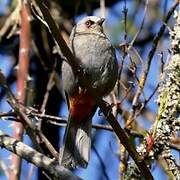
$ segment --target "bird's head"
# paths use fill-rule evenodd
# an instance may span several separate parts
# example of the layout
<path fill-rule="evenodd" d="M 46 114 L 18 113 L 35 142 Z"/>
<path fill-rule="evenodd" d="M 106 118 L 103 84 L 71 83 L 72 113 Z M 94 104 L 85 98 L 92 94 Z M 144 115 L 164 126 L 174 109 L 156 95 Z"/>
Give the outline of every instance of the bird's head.
<path fill-rule="evenodd" d="M 84 18 L 77 23 L 76 28 L 76 32 L 79 33 L 103 33 L 103 25 L 102 27 L 104 20 L 105 22 L 105 18 L 101 18 L 94 16 L 88 16 Z"/>

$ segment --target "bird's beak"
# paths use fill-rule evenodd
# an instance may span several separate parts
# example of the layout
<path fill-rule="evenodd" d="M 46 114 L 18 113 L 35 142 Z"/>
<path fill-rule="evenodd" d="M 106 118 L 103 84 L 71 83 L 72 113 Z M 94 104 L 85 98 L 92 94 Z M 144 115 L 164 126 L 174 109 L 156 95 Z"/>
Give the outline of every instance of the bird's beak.
<path fill-rule="evenodd" d="M 97 21 L 97 24 L 101 26 L 102 26 L 102 25 L 105 20 L 105 18 L 101 18 L 101 19 Z"/>

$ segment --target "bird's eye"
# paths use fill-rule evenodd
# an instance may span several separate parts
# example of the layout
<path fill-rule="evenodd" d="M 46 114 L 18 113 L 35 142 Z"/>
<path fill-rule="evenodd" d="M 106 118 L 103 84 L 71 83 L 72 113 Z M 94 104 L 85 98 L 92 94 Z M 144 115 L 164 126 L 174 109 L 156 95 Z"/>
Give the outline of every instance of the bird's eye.
<path fill-rule="evenodd" d="M 94 24 L 94 22 L 90 20 L 89 20 L 85 22 L 85 24 L 88 28 L 89 27 L 93 24 Z"/>

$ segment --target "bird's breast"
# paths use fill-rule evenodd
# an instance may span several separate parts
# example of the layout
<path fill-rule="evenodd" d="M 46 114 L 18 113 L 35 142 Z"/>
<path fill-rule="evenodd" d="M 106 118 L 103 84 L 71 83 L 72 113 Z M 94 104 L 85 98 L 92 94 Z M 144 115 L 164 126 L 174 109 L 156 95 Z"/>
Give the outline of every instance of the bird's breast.
<path fill-rule="evenodd" d="M 77 60 L 79 60 L 81 65 L 84 70 L 88 75 L 90 79 L 90 83 L 92 87 L 96 89 L 98 95 L 103 96 L 107 94 L 111 91 L 115 84 L 117 77 L 117 64 L 115 56 L 114 51 L 108 39 L 107 38 L 95 35 L 81 35 L 79 36 L 75 36 L 71 41 L 70 47 Z M 63 73 L 65 78 L 64 77 L 65 90 L 66 90 L 71 93 L 75 90 L 75 87 L 78 87 L 77 81 L 68 64 L 67 63 L 64 67 Z"/>

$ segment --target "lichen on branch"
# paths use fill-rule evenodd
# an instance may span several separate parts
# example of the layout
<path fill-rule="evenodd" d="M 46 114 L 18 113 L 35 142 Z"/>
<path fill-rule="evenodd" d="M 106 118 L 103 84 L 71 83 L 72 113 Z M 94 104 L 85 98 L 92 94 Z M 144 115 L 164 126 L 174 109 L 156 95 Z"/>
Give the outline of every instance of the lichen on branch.
<path fill-rule="evenodd" d="M 159 105 L 159 110 L 157 115 L 156 120 L 151 130 L 153 144 L 151 150 L 147 152 L 148 147 L 148 143 L 147 141 L 138 148 L 139 153 L 143 156 L 149 157 L 152 159 L 156 159 L 160 157 L 164 158 L 168 166 L 168 170 L 172 172 L 172 173 L 177 179 L 180 178 L 180 169 L 175 160 L 171 152 L 170 145 L 171 140 L 173 136 L 177 134 L 180 129 L 180 13 L 179 11 L 176 18 L 177 20 L 173 30 L 170 31 L 171 49 L 171 54 L 169 62 L 166 66 L 161 76 L 160 84 L 158 90 L 158 97 L 157 102 Z"/>

